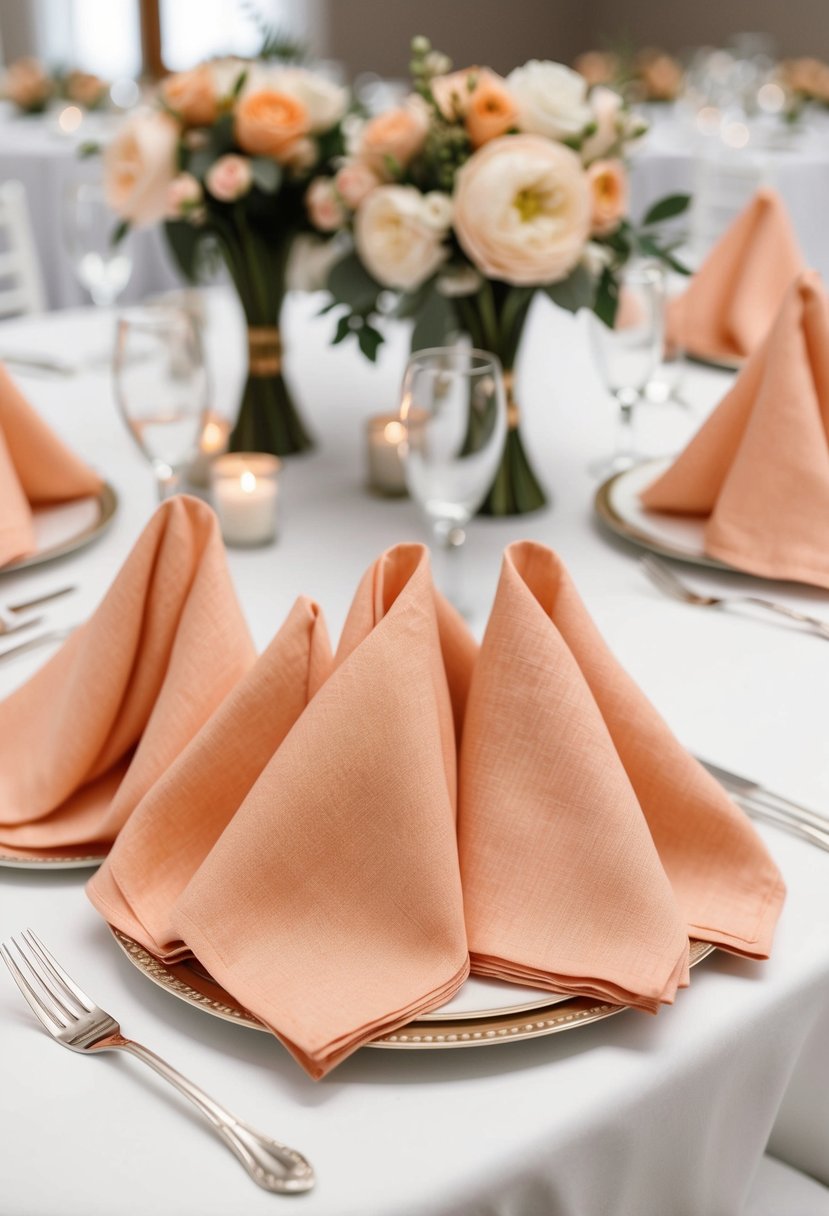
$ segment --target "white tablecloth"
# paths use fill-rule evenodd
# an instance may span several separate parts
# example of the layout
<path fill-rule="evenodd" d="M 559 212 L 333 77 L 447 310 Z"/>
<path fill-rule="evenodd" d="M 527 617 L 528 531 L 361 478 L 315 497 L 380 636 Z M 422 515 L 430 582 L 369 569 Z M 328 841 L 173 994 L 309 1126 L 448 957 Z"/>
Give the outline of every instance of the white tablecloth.
<path fill-rule="evenodd" d="M 632 212 L 638 219 L 655 200 L 678 191 L 693 194 L 689 231 L 694 254 L 701 257 L 760 185 L 775 187 L 784 200 L 807 261 L 829 282 L 829 232 L 825 220 L 825 202 L 829 189 L 829 124 L 825 116 L 809 113 L 798 127 L 790 131 L 780 119 L 769 120 L 762 138 L 741 149 L 728 148 L 717 135 L 702 135 L 680 109 L 668 106 L 650 106 L 647 115 L 652 127 L 642 141 L 635 146 L 631 158 Z"/>
<path fill-rule="evenodd" d="M 761 828 L 790 888 L 771 962 L 759 965 L 718 952 L 694 970 L 691 987 L 655 1018 L 631 1011 L 570 1033 L 489 1048 L 412 1053 L 363 1049 L 319 1084 L 310 1081 L 273 1038 L 219 1021 L 154 987 L 123 957 L 84 895 L 81 874 L 0 870 L 0 921 L 3 936 L 27 924 L 36 928 L 75 977 L 139 1039 L 157 1050 L 243 1117 L 303 1150 L 318 1168 L 319 1188 L 296 1204 L 309 1216 L 726 1216 L 769 1210 L 748 1194 L 767 1144 L 781 1159 L 829 1185 L 829 855 L 773 828 Z M 798 630 L 664 600 L 643 578 L 631 546 L 603 537 L 593 519 L 587 462 L 610 447 L 613 413 L 588 364 L 582 322 L 539 305 L 532 322 L 519 379 L 529 448 L 556 500 L 553 509 L 519 519 L 476 521 L 470 529 L 466 574 L 480 634 L 495 587 L 502 547 L 513 537 L 533 537 L 560 550 L 609 643 L 690 748 L 817 807 L 829 808 L 829 750 L 825 739 L 829 646 Z M 290 1203 L 258 1191 L 212 1134 L 138 1062 L 111 1055 L 88 1060 L 50 1044 L 5 976 L 0 978 L 0 1209 L 16 1216 L 146 1216 L 221 1216 L 270 1212 Z M 318 300 L 293 301 L 286 329 L 289 374 L 320 445 L 314 454 L 289 461 L 283 477 L 284 529 L 275 548 L 230 552 L 230 569 L 259 646 L 265 646 L 300 591 L 320 599 L 335 638 L 362 571 L 387 544 L 424 535 L 413 504 L 372 499 L 362 488 L 363 419 L 394 404 L 405 344 L 398 333 L 374 370 L 345 348 L 327 349 L 330 319 L 312 320 Z M 54 621 L 75 621 L 94 608 L 153 508 L 152 476 L 115 415 L 108 378 L 98 371 L 71 381 L 27 380 L 26 387 L 46 418 L 117 485 L 122 504 L 111 530 L 87 551 L 46 568 L 0 578 L 0 600 L 77 579 L 81 590 L 49 610 Z M 101 348 L 103 317 L 79 312 L 5 325 L 3 338 L 76 353 Z M 238 391 L 241 327 L 226 299 L 214 299 L 211 360 L 224 371 L 216 381 L 216 404 L 231 411 Z M 649 407 L 643 428 L 654 450 L 678 444 L 699 419 L 672 407 Z M 684 387 L 700 412 L 711 407 L 729 381 L 724 374 L 693 368 Z M 10 691 L 44 660 L 43 651 L 0 666 L 0 694 Z M 829 614 L 825 593 L 776 586 L 775 595 Z M 747 579 L 689 570 L 698 584 L 746 589 Z"/>
<path fill-rule="evenodd" d="M 98 160 L 80 161 L 77 148 L 85 141 L 102 141 L 112 134 L 114 118 L 89 114 L 75 136 L 60 133 L 55 114 L 51 112 L 43 116 L 10 116 L 7 111 L 0 111 L 0 182 L 14 178 L 24 185 L 49 309 L 74 307 L 88 302 L 88 296 L 76 278 L 64 243 L 62 205 L 68 187 L 76 181 L 101 175 Z M 134 302 L 154 293 L 180 286 L 181 280 L 168 253 L 160 226 L 130 234 L 128 239 L 133 255 L 132 276 L 121 298 L 122 302 Z"/>

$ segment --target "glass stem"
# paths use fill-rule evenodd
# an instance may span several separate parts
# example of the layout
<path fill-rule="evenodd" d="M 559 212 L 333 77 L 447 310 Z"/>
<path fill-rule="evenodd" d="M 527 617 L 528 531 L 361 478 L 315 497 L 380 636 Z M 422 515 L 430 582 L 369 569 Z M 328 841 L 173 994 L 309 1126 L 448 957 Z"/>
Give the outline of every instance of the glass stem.
<path fill-rule="evenodd" d="M 440 521 L 434 524 L 435 551 L 434 555 L 435 579 L 438 588 L 454 607 L 464 615 L 468 614 L 463 600 L 462 562 L 462 550 L 466 537 L 464 529 L 457 525 L 444 521 Z"/>
<path fill-rule="evenodd" d="M 619 406 L 616 459 L 631 464 L 635 463 L 636 456 L 634 428 L 634 408 L 639 399 L 639 394 L 634 390 L 627 389 L 621 391 L 616 395 Z"/>
<path fill-rule="evenodd" d="M 178 484 L 178 475 L 168 464 L 156 460 L 153 465 L 156 479 L 158 502 L 162 503 L 176 492 Z"/>

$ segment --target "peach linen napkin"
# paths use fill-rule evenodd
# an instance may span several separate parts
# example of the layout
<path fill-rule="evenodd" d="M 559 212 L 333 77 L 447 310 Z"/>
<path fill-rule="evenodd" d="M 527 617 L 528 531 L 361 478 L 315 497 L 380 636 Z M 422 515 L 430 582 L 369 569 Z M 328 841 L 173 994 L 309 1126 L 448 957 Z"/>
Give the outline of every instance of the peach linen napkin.
<path fill-rule="evenodd" d="M 148 524 L 95 613 L 31 679 L 0 704 L 0 851 L 23 857 L 88 854 L 106 850 L 140 800 L 153 787 L 252 664 L 256 655 L 231 584 L 216 517 L 204 503 L 178 495 L 162 505 Z"/>
<path fill-rule="evenodd" d="M 36 547 L 31 506 L 53 504 L 98 493 L 102 484 L 101 479 L 68 448 L 29 405 L 4 366 L 0 362 L 0 567 L 25 556 Z"/>
<path fill-rule="evenodd" d="M 356 593 L 331 672 L 325 680 L 325 644 L 308 603 L 302 600 L 271 648 L 170 773 L 163 792 L 152 791 L 88 891 L 105 917 L 155 950 L 179 958 L 183 942 L 215 980 L 271 1028 L 313 1078 L 320 1077 L 367 1041 L 448 1000 L 469 973 L 456 843 L 456 720 L 461 720 L 476 646 L 455 611 L 436 595 L 424 547 L 401 544 L 372 565 Z M 153 840 L 153 819 L 164 821 L 166 806 L 184 806 L 185 821 L 174 839 L 185 860 L 169 859 L 156 888 L 153 870 L 165 843 Z M 240 770 L 215 779 L 208 795 L 199 779 L 200 762 L 216 747 L 224 748 Z M 277 720 L 252 726 L 253 757 L 244 756 L 249 714 L 271 687 Z M 215 795 L 218 805 L 207 811 L 204 799 Z"/>
<path fill-rule="evenodd" d="M 667 319 L 667 341 L 697 356 L 738 362 L 749 356 L 765 338 L 789 285 L 806 266 L 783 202 L 773 189 L 760 189 L 711 250 L 684 293 L 669 304 Z"/>
<path fill-rule="evenodd" d="M 802 274 L 791 286 L 770 335 L 738 376 L 736 383 L 669 469 L 641 494 L 642 503 L 649 510 L 705 516 L 704 544 L 707 554 L 756 575 L 829 586 L 829 302 L 815 271 Z"/>
<path fill-rule="evenodd" d="M 545 547 L 524 541 L 506 549 L 500 582 L 469 692 L 460 761 L 459 847 L 469 948 L 473 972 L 634 1005 L 653 1012 L 687 981 L 688 935 L 754 958 L 766 958 L 785 891 L 779 873 L 744 815 L 679 743 L 603 642 L 558 557 Z"/>

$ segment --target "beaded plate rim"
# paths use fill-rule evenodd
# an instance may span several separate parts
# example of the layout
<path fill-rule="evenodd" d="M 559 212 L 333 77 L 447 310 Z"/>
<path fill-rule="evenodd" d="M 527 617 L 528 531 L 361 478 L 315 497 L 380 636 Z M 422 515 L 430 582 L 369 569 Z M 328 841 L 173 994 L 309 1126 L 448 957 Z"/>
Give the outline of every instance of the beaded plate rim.
<path fill-rule="evenodd" d="M 527 1013 L 425 1022 L 414 1022 L 371 1041 L 365 1045 L 372 1048 L 417 1050 L 453 1049 L 484 1046 L 519 1041 L 574 1029 L 618 1014 L 630 1007 L 600 1002 L 593 998 L 577 997 Z M 270 1033 L 269 1029 L 214 982 L 192 971 L 187 962 L 166 964 L 157 959 L 126 934 L 110 925 L 110 932 L 128 960 L 147 978 L 172 995 L 207 1013 L 246 1028 Z M 689 965 L 694 967 L 717 948 L 709 943 L 691 940 L 689 944 Z"/>

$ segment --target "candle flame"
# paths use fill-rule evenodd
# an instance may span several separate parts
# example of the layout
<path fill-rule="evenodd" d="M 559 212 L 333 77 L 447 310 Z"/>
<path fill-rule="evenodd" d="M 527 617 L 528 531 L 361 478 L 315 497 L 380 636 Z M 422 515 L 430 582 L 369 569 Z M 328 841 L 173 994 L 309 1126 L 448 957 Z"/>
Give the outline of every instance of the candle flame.
<path fill-rule="evenodd" d="M 247 470 L 242 473 L 240 481 L 241 489 L 246 493 L 252 493 L 256 488 L 257 481 L 255 476 L 251 471 Z"/>
<path fill-rule="evenodd" d="M 66 133 L 71 133 L 78 129 L 83 120 L 83 114 L 79 107 L 72 105 L 65 108 L 59 116 L 58 123 L 62 131 Z"/>
<path fill-rule="evenodd" d="M 223 446 L 225 441 L 226 435 L 224 427 L 214 421 L 210 420 L 205 425 L 202 433 L 201 442 L 201 450 L 206 453 L 212 453 L 219 452 Z"/>
<path fill-rule="evenodd" d="M 406 432 L 405 426 L 400 421 L 390 421 L 384 428 L 383 434 L 386 441 L 392 445 L 397 445 L 405 438 Z"/>

